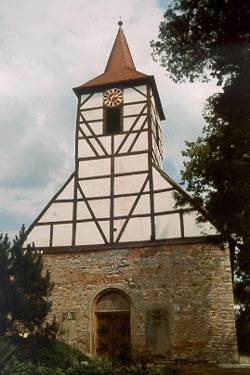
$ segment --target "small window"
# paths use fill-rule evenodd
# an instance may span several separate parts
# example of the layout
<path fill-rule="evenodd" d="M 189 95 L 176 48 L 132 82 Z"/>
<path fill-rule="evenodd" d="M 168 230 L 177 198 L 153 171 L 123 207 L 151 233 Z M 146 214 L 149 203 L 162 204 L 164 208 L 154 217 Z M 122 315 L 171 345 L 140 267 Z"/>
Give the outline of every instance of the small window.
<path fill-rule="evenodd" d="M 104 111 L 106 111 L 105 122 L 106 120 L 105 133 L 106 134 L 108 135 L 120 133 L 122 131 L 122 127 L 121 122 L 122 124 L 121 117 L 121 107 L 116 107 L 118 108 L 108 108 Z"/>

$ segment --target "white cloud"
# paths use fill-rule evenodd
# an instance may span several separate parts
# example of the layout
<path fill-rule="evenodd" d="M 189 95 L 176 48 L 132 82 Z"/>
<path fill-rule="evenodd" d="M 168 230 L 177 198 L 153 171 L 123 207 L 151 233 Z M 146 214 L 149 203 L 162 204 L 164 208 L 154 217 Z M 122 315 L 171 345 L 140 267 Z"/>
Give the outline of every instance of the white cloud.
<path fill-rule="evenodd" d="M 182 161 L 180 152 L 184 147 L 184 140 L 194 138 L 202 132 L 201 114 L 203 99 L 215 90 L 214 86 L 198 84 L 188 85 L 175 85 L 167 78 L 164 70 L 152 61 L 149 41 L 157 36 L 158 28 L 164 9 L 160 8 L 160 2 L 156 0 L 129 0 L 123 1 L 111 0 L 107 3 L 100 0 L 85 1 L 81 0 L 44 0 L 40 2 L 29 0 L 22 2 L 15 0 L 1 3 L 0 26 L 0 156 L 1 163 L 0 186 L 0 230 L 17 231 L 23 221 L 29 224 L 41 210 L 74 169 L 74 142 L 76 107 L 76 98 L 71 88 L 79 85 L 103 72 L 118 28 L 117 23 L 121 15 L 124 25 L 124 29 L 137 69 L 146 73 L 155 75 L 167 119 L 163 125 L 166 153 L 171 170 L 177 177 Z"/>

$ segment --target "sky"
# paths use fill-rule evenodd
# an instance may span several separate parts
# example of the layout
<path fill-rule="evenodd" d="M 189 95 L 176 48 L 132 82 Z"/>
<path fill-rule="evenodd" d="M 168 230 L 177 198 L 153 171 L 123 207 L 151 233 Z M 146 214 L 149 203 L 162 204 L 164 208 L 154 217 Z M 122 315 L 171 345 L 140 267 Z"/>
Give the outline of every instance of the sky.
<path fill-rule="evenodd" d="M 104 70 L 118 29 L 117 24 L 121 16 L 123 23 L 123 27 L 137 70 L 155 77 L 166 118 L 162 123 L 164 146 L 164 161 L 166 173 L 180 183 L 180 172 L 184 165 L 181 151 L 185 149 L 185 140 L 194 140 L 201 134 L 204 123 L 202 116 L 203 105 L 206 98 L 218 90 L 214 81 L 206 84 L 198 83 L 175 84 L 168 78 L 167 71 L 152 60 L 151 53 L 150 40 L 157 38 L 158 28 L 168 1 L 156 0 L 109 0 L 108 2 L 100 0 L 24 0 L 9 0 L 1 3 L 0 18 L 0 200 L 0 232 L 7 233 L 11 237 L 18 232 L 22 224 L 27 228 L 74 170 L 74 143 L 77 101 L 72 89 L 101 74 Z"/>

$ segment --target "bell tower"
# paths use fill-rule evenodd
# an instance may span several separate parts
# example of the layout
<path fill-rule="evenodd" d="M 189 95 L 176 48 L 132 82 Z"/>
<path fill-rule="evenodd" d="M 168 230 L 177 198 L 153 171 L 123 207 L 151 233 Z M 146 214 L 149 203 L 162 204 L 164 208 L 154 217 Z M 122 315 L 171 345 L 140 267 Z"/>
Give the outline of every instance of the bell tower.
<path fill-rule="evenodd" d="M 198 227 L 195 222 L 197 214 L 201 209 L 195 205 L 191 198 L 163 171 L 163 152 L 160 122 L 165 119 L 154 77 L 137 71 L 130 52 L 120 21 L 118 31 L 104 73 L 73 89 L 78 99 L 76 130 L 75 171 L 59 192 L 53 198 L 28 230 L 28 241 L 34 241 L 37 247 L 49 251 L 78 250 L 94 247 L 116 247 L 128 244 L 149 243 L 177 238 L 182 239 L 201 236 L 203 228 Z M 179 193 L 189 201 L 191 207 L 186 210 L 176 208 L 173 193 Z M 215 233 L 215 229 L 211 228 L 208 233 Z"/>

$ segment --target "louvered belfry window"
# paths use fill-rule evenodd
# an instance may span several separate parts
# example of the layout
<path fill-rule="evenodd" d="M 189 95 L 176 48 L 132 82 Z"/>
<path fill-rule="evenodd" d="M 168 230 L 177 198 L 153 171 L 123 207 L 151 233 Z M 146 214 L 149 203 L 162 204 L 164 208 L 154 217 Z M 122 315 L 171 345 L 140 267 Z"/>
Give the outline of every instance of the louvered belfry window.
<path fill-rule="evenodd" d="M 121 107 L 118 107 L 114 108 L 108 108 L 106 109 L 105 124 L 105 134 L 108 135 L 120 133 L 122 130 L 121 111 Z"/>

